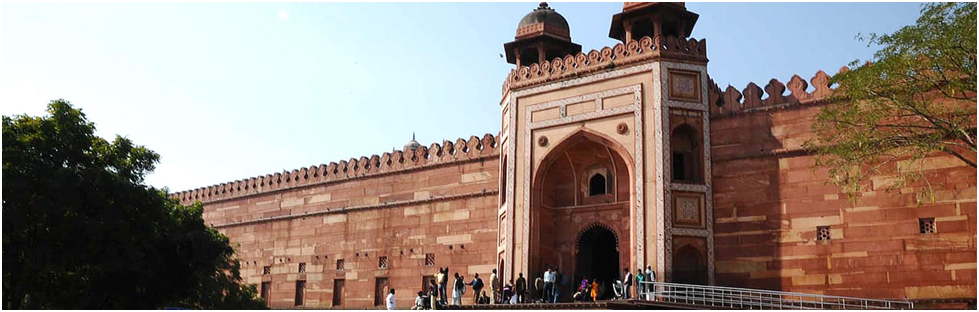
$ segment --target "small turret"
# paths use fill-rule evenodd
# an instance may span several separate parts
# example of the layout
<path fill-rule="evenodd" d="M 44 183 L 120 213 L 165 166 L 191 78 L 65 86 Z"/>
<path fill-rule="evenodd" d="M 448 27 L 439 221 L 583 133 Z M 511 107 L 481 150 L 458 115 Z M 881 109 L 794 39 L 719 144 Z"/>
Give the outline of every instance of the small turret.
<path fill-rule="evenodd" d="M 404 146 L 404 147 L 403 151 L 413 151 L 420 147 L 421 145 L 415 139 L 415 135 L 413 132 L 411 140 L 408 141 Z"/>
<path fill-rule="evenodd" d="M 683 2 L 625 2 L 621 13 L 615 14 L 612 18 L 609 37 L 620 40 L 624 43 L 647 36 L 651 38 L 662 37 L 688 38 L 699 16 L 695 13 L 687 11 Z"/>
<path fill-rule="evenodd" d="M 556 58 L 581 52 L 581 46 L 571 41 L 569 24 L 566 19 L 550 7 L 546 2 L 541 2 L 538 8 L 524 16 L 518 24 L 515 40 L 504 45 L 507 62 L 519 66 L 528 66 L 534 63 L 541 63 Z"/>

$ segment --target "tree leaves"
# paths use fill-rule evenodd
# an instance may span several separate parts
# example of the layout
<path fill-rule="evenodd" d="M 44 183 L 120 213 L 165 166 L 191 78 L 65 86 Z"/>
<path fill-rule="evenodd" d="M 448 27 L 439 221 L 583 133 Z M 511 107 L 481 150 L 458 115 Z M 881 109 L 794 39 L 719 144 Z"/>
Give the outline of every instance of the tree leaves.
<path fill-rule="evenodd" d="M 919 164 L 927 156 L 942 152 L 953 156 L 976 169 L 976 3 L 929 3 L 924 5 L 916 24 L 903 27 L 891 34 L 873 34 L 863 39 L 883 47 L 874 55 L 873 61 L 860 66 L 859 60 L 851 63 L 849 71 L 844 71 L 833 77 L 832 82 L 840 84 L 829 104 L 822 109 L 813 126 L 818 138 L 806 143 L 806 147 L 815 152 L 817 165 L 828 167 L 832 182 L 842 187 L 852 199 L 868 176 L 882 173 L 895 174 L 897 179 L 891 188 L 902 187 L 923 177 L 920 168 L 896 170 L 893 162 L 909 160 Z"/>
<path fill-rule="evenodd" d="M 45 117 L 3 116 L 3 306 L 8 309 L 156 309 L 168 306 L 233 309 L 261 308 L 265 305 L 256 298 L 254 286 L 242 287 L 237 265 L 227 238 L 203 224 L 201 204 L 186 207 L 167 197 L 166 192 L 142 184 L 145 175 L 153 170 L 160 155 L 121 136 L 110 142 L 94 135 L 95 127 L 82 112 L 61 99 L 50 103 Z"/>

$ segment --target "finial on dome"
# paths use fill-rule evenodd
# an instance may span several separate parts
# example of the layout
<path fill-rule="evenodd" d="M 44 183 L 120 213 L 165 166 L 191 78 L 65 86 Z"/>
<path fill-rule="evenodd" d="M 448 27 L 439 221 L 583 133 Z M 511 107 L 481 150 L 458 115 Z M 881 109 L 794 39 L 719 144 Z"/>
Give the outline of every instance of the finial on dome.
<path fill-rule="evenodd" d="M 415 139 L 415 133 L 413 132 L 411 140 L 407 142 L 404 146 L 404 151 L 412 150 L 412 151 L 417 149 L 417 148 L 421 146 Z"/>
<path fill-rule="evenodd" d="M 540 2 L 539 5 L 538 9 L 549 9 L 547 2 Z"/>

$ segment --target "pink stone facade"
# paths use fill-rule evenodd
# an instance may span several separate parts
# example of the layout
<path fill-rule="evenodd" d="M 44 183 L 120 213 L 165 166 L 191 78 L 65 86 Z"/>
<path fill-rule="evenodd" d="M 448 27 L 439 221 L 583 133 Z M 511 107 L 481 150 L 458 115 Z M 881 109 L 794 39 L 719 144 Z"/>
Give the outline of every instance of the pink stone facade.
<path fill-rule="evenodd" d="M 807 80 L 795 75 L 786 84 L 774 79 L 765 84 L 721 90 L 707 74 L 707 40 L 686 38 L 698 16 L 681 4 L 629 3 L 613 19 L 624 43 L 584 53 L 573 53 L 532 64 L 518 64 L 504 80 L 499 134 L 462 139 L 246 179 L 172 194 L 183 203 L 204 202 L 204 219 L 234 243 L 246 283 L 257 285 L 273 308 L 375 308 L 390 287 L 396 289 L 400 309 L 409 307 L 426 279 L 440 266 L 470 278 L 477 272 L 489 286 L 490 271 L 498 269 L 504 282 L 522 272 L 531 280 L 550 265 L 577 279 L 596 270 L 582 267 L 598 262 L 630 270 L 651 265 L 659 280 L 834 295 L 911 300 L 954 307 L 976 299 L 976 171 L 950 156 L 931 155 L 919 169 L 928 181 L 892 190 L 893 172 L 910 169 L 904 160 L 869 178 L 857 201 L 849 201 L 839 188 L 828 183 L 827 168 L 814 167 L 814 157 L 801 146 L 815 135 L 810 130 L 815 116 L 834 91 L 822 70 Z M 554 24 L 531 24 L 518 31 L 513 53 L 524 51 L 519 36 L 549 30 Z M 605 250 L 618 255 L 609 259 L 583 257 L 580 251 Z M 569 35 L 563 48 L 548 52 L 574 51 Z M 462 303 L 472 304 L 470 292 Z"/>
<path fill-rule="evenodd" d="M 205 201 L 204 220 L 230 238 L 237 251 L 246 283 L 260 287 L 267 282 L 269 305 L 274 308 L 313 307 L 370 308 L 375 306 L 377 282 L 386 278 L 388 286 L 395 288 L 398 302 L 405 307 L 413 302 L 414 293 L 422 289 L 423 276 L 435 274 L 435 267 L 445 267 L 471 278 L 475 272 L 488 277 L 494 267 L 497 230 L 496 214 L 499 160 L 494 137 L 488 136 L 481 140 L 469 140 L 481 144 L 453 146 L 452 142 L 426 150 L 428 154 L 408 164 L 395 160 L 399 168 L 379 166 L 360 171 L 361 165 L 345 174 L 332 172 L 333 164 L 305 170 L 317 176 L 302 174 L 297 182 L 289 173 L 291 185 L 273 184 L 283 178 L 259 179 L 256 185 L 272 184 L 271 189 Z M 186 202 L 197 193 L 216 195 L 227 190 L 212 188 L 174 194 Z M 297 280 L 306 283 L 303 297 L 297 306 Z M 386 268 L 381 266 L 381 257 L 386 257 Z M 464 301 L 471 304 L 472 298 L 468 295 Z M 386 154 L 377 159 L 391 158 Z M 338 270 L 338 260 L 344 264 Z"/>

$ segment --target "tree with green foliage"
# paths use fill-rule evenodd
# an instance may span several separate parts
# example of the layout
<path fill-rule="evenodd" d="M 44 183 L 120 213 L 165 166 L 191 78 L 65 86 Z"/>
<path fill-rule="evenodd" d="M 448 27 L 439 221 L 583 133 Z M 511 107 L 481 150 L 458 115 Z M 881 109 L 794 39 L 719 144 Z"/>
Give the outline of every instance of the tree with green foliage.
<path fill-rule="evenodd" d="M 183 206 L 167 196 L 166 191 L 144 185 L 144 176 L 153 170 L 160 155 L 121 136 L 110 142 L 95 135 L 95 127 L 82 112 L 63 100 L 50 102 L 47 110 L 50 116 L 34 117 L 24 115 L 2 118 L 3 201 L 3 309 L 156 309 L 166 307 L 206 309 L 241 309 L 264 308 L 263 302 L 257 298 L 254 285 L 242 287 L 239 266 L 227 237 L 204 225 L 201 204 Z"/>
<path fill-rule="evenodd" d="M 806 147 L 815 153 L 817 166 L 828 167 L 831 180 L 853 199 L 869 175 L 892 174 L 896 178 L 890 189 L 906 186 L 922 178 L 922 160 L 929 155 L 945 154 L 953 156 L 964 164 L 976 169 L 976 98 L 977 44 L 976 3 L 928 3 L 923 5 L 920 16 L 915 25 L 906 26 L 891 34 L 863 36 L 870 44 L 881 47 L 870 62 L 860 65 L 860 61 L 855 61 L 844 71 L 833 77 L 832 82 L 838 84 L 830 103 L 822 109 L 813 125 L 817 138 L 806 143 Z"/>

